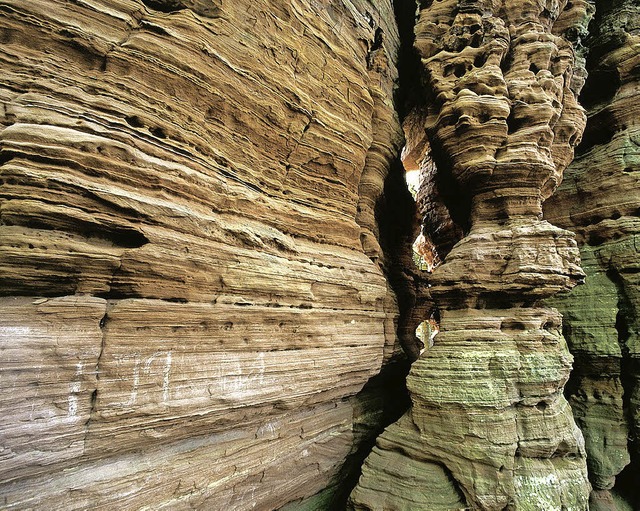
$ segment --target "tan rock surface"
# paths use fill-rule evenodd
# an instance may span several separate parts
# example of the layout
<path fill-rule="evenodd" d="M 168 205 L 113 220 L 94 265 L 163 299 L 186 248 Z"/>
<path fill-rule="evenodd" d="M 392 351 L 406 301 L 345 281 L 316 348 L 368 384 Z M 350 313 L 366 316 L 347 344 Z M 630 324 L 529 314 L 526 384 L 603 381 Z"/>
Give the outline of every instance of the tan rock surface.
<path fill-rule="evenodd" d="M 445 0 L 418 3 L 412 85 L 397 96 L 402 36 L 413 6 L 387 0 L 286 1 L 164 0 L 5 0 L 0 7 L 0 380 L 0 500 L 3 509 L 280 509 L 287 511 L 341 509 L 375 435 L 402 413 L 405 358 L 417 359 L 407 379 L 413 407 L 379 436 L 349 502 L 355 510 L 626 510 L 636 505 L 629 493 L 637 486 L 639 405 L 637 129 L 638 10 L 633 1 Z M 421 250 L 434 268 L 428 277 L 413 267 L 410 248 L 417 234 L 417 211 L 402 180 L 400 113 L 405 103 L 416 107 L 404 118 L 404 166 L 421 171 L 417 203 L 422 220 Z M 421 355 L 415 327 L 425 319 L 440 332 Z M 582 99 L 590 115 L 577 160 L 570 165 L 587 119 L 576 98 Z M 581 252 L 588 284 L 568 297 L 558 296 L 583 280 Z"/>
<path fill-rule="evenodd" d="M 390 1 L 347 0 L 338 2 L 205 2 L 197 0 L 35 1 L 8 0 L 0 8 L 0 152 L 0 280 L 2 288 L 0 358 L 1 416 L 0 495 L 4 509 L 274 509 L 339 484 L 346 462 L 382 420 L 386 390 L 360 392 L 371 377 L 402 356 L 396 338 L 397 303 L 382 271 L 385 265 L 374 211 L 393 157 L 399 152 L 402 137 L 392 100 L 397 74 L 395 62 L 399 41 Z"/>

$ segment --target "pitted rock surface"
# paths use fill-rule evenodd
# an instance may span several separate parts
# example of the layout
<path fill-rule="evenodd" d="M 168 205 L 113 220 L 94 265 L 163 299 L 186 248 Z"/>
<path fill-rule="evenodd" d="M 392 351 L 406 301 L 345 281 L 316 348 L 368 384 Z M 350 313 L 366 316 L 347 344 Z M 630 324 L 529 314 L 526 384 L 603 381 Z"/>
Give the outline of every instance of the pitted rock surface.
<path fill-rule="evenodd" d="M 575 289 L 568 297 L 557 297 L 552 303 L 564 313 L 568 343 L 576 358 L 568 395 L 577 422 L 585 436 L 590 481 L 593 486 L 591 509 L 597 511 L 637 509 L 640 505 L 637 495 L 637 475 L 640 470 L 640 451 L 638 441 L 640 430 L 640 367 L 638 269 L 640 259 L 638 254 L 640 197 L 640 131 L 637 96 L 640 86 L 640 6 L 631 1 L 597 2 L 597 24 L 589 39 L 588 76 L 582 98 L 588 110 L 587 128 L 575 160 L 567 169 L 565 180 L 554 197 L 545 206 L 545 214 L 551 221 L 576 232 L 587 280 L 585 286 Z"/>
<path fill-rule="evenodd" d="M 1 389 L 0 495 L 3 509 L 55 507 L 62 509 L 274 509 L 344 483 L 345 465 L 385 416 L 384 396 L 403 402 L 389 383 L 361 392 L 368 380 L 403 357 L 393 327 L 399 311 L 394 294 L 386 282 L 374 208 L 403 137 L 393 103 L 399 38 L 390 1 L 288 2 L 169 0 L 9 1 L 0 6 L 0 164 Z"/>
<path fill-rule="evenodd" d="M 561 317 L 556 310 L 538 306 L 539 300 L 570 289 L 584 278 L 574 234 L 541 219 L 543 201 L 553 194 L 583 132 L 586 116 L 576 100 L 584 75 L 581 41 L 594 7 L 587 2 L 502 1 L 498 2 L 444 0 L 422 3 L 415 31 L 415 46 L 422 60 L 426 97 L 424 109 L 409 119 L 407 154 L 422 167 L 423 187 L 418 196 L 425 218 L 423 229 L 442 261 L 428 280 L 430 294 L 439 309 L 439 333 L 411 369 L 407 384 L 412 398 L 412 410 L 381 435 L 350 501 L 357 510 L 410 509 L 420 494 L 434 497 L 423 509 L 539 510 L 544 509 L 587 510 L 589 494 L 584 440 L 563 393 L 573 361 L 561 332 Z M 383 496 L 381 488 L 398 486 L 407 491 Z M 421 119 L 427 138 L 424 142 L 415 126 Z M 400 453 L 408 461 L 403 465 L 396 460 Z M 450 221 L 427 224 L 448 217 Z"/>

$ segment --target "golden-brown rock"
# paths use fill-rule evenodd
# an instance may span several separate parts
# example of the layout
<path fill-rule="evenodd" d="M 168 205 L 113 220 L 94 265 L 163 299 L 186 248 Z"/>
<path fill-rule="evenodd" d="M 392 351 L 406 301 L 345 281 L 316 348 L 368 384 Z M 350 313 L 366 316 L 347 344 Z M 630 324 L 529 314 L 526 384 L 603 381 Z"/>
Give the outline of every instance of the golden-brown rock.
<path fill-rule="evenodd" d="M 274 509 L 335 485 L 347 457 L 352 455 L 383 413 L 363 409 L 362 387 L 386 365 L 401 357 L 394 324 L 399 309 L 386 279 L 374 211 L 393 157 L 399 152 L 402 136 L 393 102 L 399 39 L 390 1 L 286 2 L 171 0 L 8 1 L 0 9 L 0 184 L 0 279 L 3 297 L 1 334 L 2 444 L 0 491 L 3 508 L 126 509 Z"/>

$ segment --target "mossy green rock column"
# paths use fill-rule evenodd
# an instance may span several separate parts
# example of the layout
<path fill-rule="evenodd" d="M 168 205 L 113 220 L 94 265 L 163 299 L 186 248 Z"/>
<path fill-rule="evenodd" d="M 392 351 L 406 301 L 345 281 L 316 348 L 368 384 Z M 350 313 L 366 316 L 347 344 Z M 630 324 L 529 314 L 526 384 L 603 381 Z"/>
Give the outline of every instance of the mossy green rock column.
<path fill-rule="evenodd" d="M 575 289 L 569 296 L 556 298 L 553 302 L 561 309 L 565 318 L 565 330 L 572 352 L 576 358 L 574 371 L 567 390 L 575 418 L 584 435 L 588 457 L 589 476 L 595 490 L 609 490 L 614 487 L 616 477 L 630 461 L 627 445 L 629 428 L 623 406 L 624 389 L 621 380 L 621 370 L 623 355 L 616 328 L 616 320 L 619 314 L 617 286 L 598 262 L 596 252 L 592 247 L 584 246 L 581 251 L 583 267 L 587 275 L 587 284 Z"/>
<path fill-rule="evenodd" d="M 552 222 L 576 233 L 587 278 L 585 286 L 574 289 L 568 296 L 557 296 L 552 303 L 565 314 L 565 332 L 570 349 L 575 357 L 575 368 L 567 393 L 577 421 L 585 436 L 590 479 L 594 489 L 591 499 L 591 511 L 623 511 L 640 508 L 639 492 L 640 480 L 640 220 L 640 129 L 638 110 L 638 92 L 640 88 L 640 4 L 635 0 L 597 0 L 595 22 L 589 40 L 589 74 L 581 98 L 588 113 L 587 125 L 575 159 L 565 172 L 565 179 L 555 195 L 545 203 L 545 216 Z"/>
<path fill-rule="evenodd" d="M 421 3 L 415 45 L 421 59 L 428 90 L 426 105 L 413 121 L 422 117 L 437 175 L 430 183 L 433 195 L 420 200 L 441 201 L 436 214 L 444 216 L 442 226 L 454 224 L 466 235 L 450 249 L 437 243 L 444 235 L 431 240 L 443 263 L 432 272 L 429 290 L 440 312 L 440 330 L 432 345 L 413 365 L 408 380 L 413 409 L 381 435 L 350 501 L 357 510 L 503 510 L 586 511 L 590 494 L 583 437 L 562 393 L 573 363 L 561 331 L 561 316 L 555 309 L 540 306 L 541 301 L 571 288 L 584 277 L 579 265 L 579 253 L 573 234 L 542 220 L 542 202 L 554 192 L 587 120 L 576 99 L 585 77 L 578 51 L 591 14 L 590 2 L 443 0 Z M 431 165 L 429 157 L 423 156 L 421 165 Z M 432 226 L 423 232 L 436 232 L 440 226 Z"/>

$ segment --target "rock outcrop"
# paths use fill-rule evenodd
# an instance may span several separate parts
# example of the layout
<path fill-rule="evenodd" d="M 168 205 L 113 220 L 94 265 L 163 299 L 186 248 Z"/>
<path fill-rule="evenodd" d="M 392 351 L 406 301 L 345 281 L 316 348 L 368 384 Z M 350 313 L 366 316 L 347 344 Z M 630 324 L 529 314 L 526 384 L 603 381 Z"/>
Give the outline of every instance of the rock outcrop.
<path fill-rule="evenodd" d="M 640 5 L 632 1 L 598 1 L 594 28 L 589 40 L 588 78 L 581 99 L 588 111 L 587 127 L 575 160 L 567 169 L 564 181 L 557 193 L 545 206 L 545 214 L 551 221 L 576 232 L 586 277 L 586 285 L 575 289 L 569 296 L 556 298 L 553 303 L 564 315 L 565 333 L 570 349 L 575 356 L 574 371 L 567 389 L 574 415 L 585 436 L 589 474 L 593 490 L 591 501 L 591 511 L 639 509 L 640 503 L 637 496 L 640 470 L 640 335 L 639 257 L 640 223 L 640 136 L 638 92 L 640 85 Z"/>
<path fill-rule="evenodd" d="M 395 510 L 628 511 L 640 507 L 634 496 L 640 470 L 640 186 L 639 116 L 640 8 L 635 0 L 427 0 L 416 3 L 387 0 L 237 0 L 5 0 L 0 7 L 0 302 L 0 504 L 3 509 L 341 510 Z M 403 181 L 404 167 L 421 171 L 416 207 Z M 421 228 L 419 251 L 429 271 L 413 266 L 411 247 Z M 414 332 L 425 321 L 429 335 L 422 346 Z"/>
<path fill-rule="evenodd" d="M 587 510 L 589 493 L 583 438 L 562 391 L 573 362 L 561 332 L 561 316 L 556 310 L 540 305 L 541 300 L 568 290 L 583 278 L 574 235 L 541 219 L 542 203 L 556 188 L 582 134 L 586 117 L 575 99 L 584 81 L 581 41 L 593 9 L 588 2 L 494 2 L 445 0 L 422 3 L 416 30 L 415 46 L 422 59 L 428 97 L 426 109 L 411 120 L 423 118 L 431 155 L 423 158 L 424 188 L 432 192 L 424 215 L 432 224 L 424 227 L 442 261 L 429 279 L 431 296 L 439 309 L 440 329 L 433 345 L 413 364 L 408 381 L 413 407 L 400 421 L 386 429 L 365 464 L 359 484 L 351 495 L 351 505 L 358 510 L 408 509 Z M 415 144 L 426 144 L 418 136 Z"/>
<path fill-rule="evenodd" d="M 380 370 L 400 371 L 403 356 L 396 338 L 397 300 L 382 271 L 391 265 L 380 243 L 374 211 L 392 160 L 399 152 L 402 136 L 392 99 L 397 77 L 398 34 L 390 1 L 347 0 L 335 2 L 188 0 L 8 0 L 0 8 L 0 142 L 0 282 L 0 368 L 1 410 L 0 499 L 3 509 L 59 508 L 64 509 L 273 509 L 317 494 L 309 503 L 319 508 L 335 506 L 338 482 L 351 476 L 362 445 L 402 402 L 402 382 L 395 388 Z"/>

